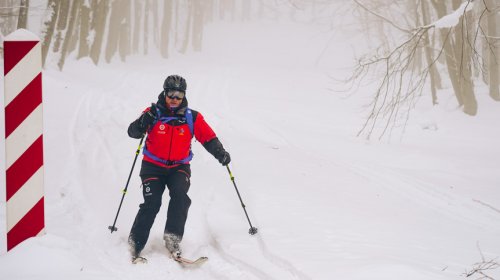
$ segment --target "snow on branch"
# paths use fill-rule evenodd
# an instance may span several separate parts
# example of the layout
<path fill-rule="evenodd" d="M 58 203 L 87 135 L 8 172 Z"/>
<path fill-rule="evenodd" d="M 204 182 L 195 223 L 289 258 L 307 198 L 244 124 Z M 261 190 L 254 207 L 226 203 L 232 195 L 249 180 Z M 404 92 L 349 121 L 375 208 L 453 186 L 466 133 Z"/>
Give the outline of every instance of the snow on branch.
<path fill-rule="evenodd" d="M 429 26 L 437 28 L 450 28 L 454 27 L 458 24 L 460 19 L 464 14 L 472 9 L 474 5 L 473 4 L 473 0 L 469 0 L 461 4 L 461 5 L 458 9 L 451 13 L 445 16 L 444 16 L 433 23 L 429 25 Z"/>

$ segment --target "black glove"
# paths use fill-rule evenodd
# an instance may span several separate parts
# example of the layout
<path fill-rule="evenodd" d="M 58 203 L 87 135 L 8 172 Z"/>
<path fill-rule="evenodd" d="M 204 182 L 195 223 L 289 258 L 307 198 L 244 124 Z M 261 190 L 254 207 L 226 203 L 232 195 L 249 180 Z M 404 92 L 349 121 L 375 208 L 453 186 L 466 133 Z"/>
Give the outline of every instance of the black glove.
<path fill-rule="evenodd" d="M 226 151 L 223 151 L 218 154 L 217 159 L 223 166 L 225 166 L 229 164 L 231 160 L 230 154 Z"/>
<path fill-rule="evenodd" d="M 146 112 L 141 115 L 140 119 L 140 123 L 141 127 L 146 128 L 153 124 L 156 119 L 156 105 L 154 104 L 152 104 L 149 111 Z"/>
<path fill-rule="evenodd" d="M 207 151 L 211 153 L 221 164 L 225 166 L 229 164 L 231 160 L 229 153 L 225 150 L 222 144 L 217 137 L 216 137 L 211 140 L 203 144 L 203 145 Z"/>

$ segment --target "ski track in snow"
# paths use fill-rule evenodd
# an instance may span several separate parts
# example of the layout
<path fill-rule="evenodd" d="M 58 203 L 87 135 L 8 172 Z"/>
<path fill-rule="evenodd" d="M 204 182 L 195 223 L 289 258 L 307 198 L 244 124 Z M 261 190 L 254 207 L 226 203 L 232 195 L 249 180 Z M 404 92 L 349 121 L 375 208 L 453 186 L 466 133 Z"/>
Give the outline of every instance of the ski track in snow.
<path fill-rule="evenodd" d="M 109 117 L 113 124 L 104 124 L 96 123 L 95 116 L 103 113 L 99 108 L 111 98 L 100 91 L 90 91 L 79 98 L 70 121 L 69 134 L 72 139 L 69 151 L 79 159 L 83 153 L 87 153 L 89 147 L 87 142 L 92 143 L 91 158 L 96 167 L 106 164 L 108 173 L 112 167 L 113 174 L 107 174 L 114 177 L 119 173 L 117 165 L 113 164 L 112 148 L 106 135 L 110 132 L 105 128 L 118 124 L 113 117 Z M 227 275 L 227 269 L 233 274 L 241 276 L 245 275 L 251 279 L 278 279 L 265 270 L 281 270 L 283 274 L 288 275 L 287 279 L 308 280 L 308 276 L 294 268 L 290 262 L 270 252 L 262 239 L 262 232 L 255 237 L 257 247 L 262 259 L 269 263 L 264 268 L 260 268 L 228 252 L 221 243 L 217 241 L 209 227 L 207 218 L 205 218 L 205 227 L 209 236 L 209 246 L 214 249 L 215 256 L 210 255 L 210 260 L 199 269 L 207 272 L 216 279 L 235 279 Z M 100 265 L 108 270 L 111 275 L 122 275 L 124 279 L 134 279 L 128 276 L 121 268 L 130 261 L 122 258 L 115 260 L 114 251 L 94 249 L 94 254 Z M 256 125 L 268 131 L 267 135 L 272 134 L 276 135 L 271 139 L 279 139 L 288 144 L 284 136 L 280 135 L 272 126 L 260 121 L 256 124 L 252 121 Z M 159 257 L 157 250 L 150 249 L 149 263 L 145 267 L 158 266 L 159 261 L 171 262 L 165 257 Z M 224 107 L 231 112 L 227 90 L 218 91 L 222 96 L 216 97 L 225 100 Z M 82 183 L 88 181 L 83 172 L 79 172 L 72 184 Z M 243 118 L 237 118 L 234 122 L 251 124 Z M 120 238 L 119 246 L 126 246 L 126 240 Z M 216 118 L 225 118 L 215 113 Z M 143 270 L 136 265 L 134 270 Z M 226 78 L 224 89 L 229 82 Z M 205 79 L 206 83 L 210 83 L 210 79 Z M 189 269 L 184 269 L 185 273 L 189 273 Z M 153 277 L 158 275 L 146 273 Z M 98 141 L 87 141 L 92 138 Z M 173 269 L 172 265 L 164 266 Z M 83 166 L 89 167 L 90 162 Z M 231 117 L 238 117 L 234 113 Z M 79 170 L 77 167 L 70 170 Z M 201 99 L 207 98 L 202 95 Z M 131 270 L 127 267 L 126 271 Z M 81 128 L 90 128 L 85 130 Z M 176 264 L 172 262 L 175 268 Z"/>
<path fill-rule="evenodd" d="M 262 254 L 268 261 L 272 263 L 278 267 L 287 271 L 291 274 L 292 278 L 289 279 L 309 280 L 313 280 L 302 272 L 295 268 L 294 267 L 290 262 L 285 259 L 274 254 L 268 249 L 262 237 L 261 233 L 257 238 L 260 250 Z"/>
<path fill-rule="evenodd" d="M 210 225 L 208 216 L 211 208 L 214 203 L 214 195 L 215 191 L 211 188 L 206 208 L 209 209 L 204 213 L 203 226 L 208 236 L 210 246 L 214 249 L 213 251 L 217 253 L 217 257 L 211 257 L 210 263 L 213 263 L 223 261 L 229 266 L 244 273 L 244 272 L 249 273 L 254 279 L 268 279 L 272 280 L 285 279 L 310 280 L 310 278 L 300 271 L 294 268 L 292 264 L 283 258 L 271 253 L 263 241 L 262 232 L 257 233 L 255 236 L 250 236 L 246 238 L 250 242 L 255 244 L 255 241 L 261 257 L 268 262 L 264 267 L 251 264 L 248 260 L 244 260 L 240 257 L 237 257 L 224 249 L 224 245 L 218 241 Z M 285 278 L 277 278 L 267 271 L 268 269 L 281 271 L 280 275 L 289 275 Z M 220 275 L 221 273 L 215 271 L 215 267 L 219 267 L 219 264 L 208 265 L 212 275 Z M 252 257 L 256 259 L 260 257 Z M 230 280 L 234 278 L 226 278 Z"/>
<path fill-rule="evenodd" d="M 241 260 L 240 260 L 226 252 L 217 240 L 213 232 L 210 227 L 208 219 L 208 214 L 213 204 L 215 191 L 211 187 L 209 196 L 209 200 L 206 206 L 208 208 L 204 214 L 204 220 L 203 218 L 205 232 L 208 234 L 208 238 L 210 245 L 218 255 L 219 259 L 223 261 L 228 265 L 238 270 L 242 273 L 247 272 L 251 274 L 255 279 L 275 279 L 261 270 Z"/>
<path fill-rule="evenodd" d="M 377 166 L 376 168 L 359 165 L 353 165 L 346 162 L 342 162 L 342 166 L 348 168 L 362 178 L 366 178 L 373 181 L 381 186 L 409 199 L 416 197 L 422 198 L 413 201 L 431 208 L 442 214 L 446 214 L 450 217 L 456 219 L 460 216 L 460 219 L 466 219 L 472 223 L 477 223 L 477 216 L 473 213 L 467 216 L 461 211 L 455 207 L 446 207 L 451 203 L 454 205 L 459 204 L 466 205 L 477 209 L 477 206 L 473 205 L 469 200 L 442 190 L 442 186 L 437 186 L 433 183 L 425 181 L 415 176 L 405 174 L 397 171 L 392 168 Z M 387 176 L 388 173 L 392 176 Z"/>

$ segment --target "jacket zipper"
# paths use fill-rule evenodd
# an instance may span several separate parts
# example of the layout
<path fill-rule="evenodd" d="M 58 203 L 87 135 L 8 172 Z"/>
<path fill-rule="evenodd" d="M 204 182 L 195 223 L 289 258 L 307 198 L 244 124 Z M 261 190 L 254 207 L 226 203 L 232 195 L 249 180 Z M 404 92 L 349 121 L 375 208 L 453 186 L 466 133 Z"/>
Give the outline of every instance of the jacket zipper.
<path fill-rule="evenodd" d="M 171 128 L 171 137 L 170 141 L 171 139 L 168 155 L 168 159 L 166 160 L 171 161 L 171 150 L 173 141 L 174 127 L 175 126 L 171 126 L 169 123 L 169 125 Z"/>

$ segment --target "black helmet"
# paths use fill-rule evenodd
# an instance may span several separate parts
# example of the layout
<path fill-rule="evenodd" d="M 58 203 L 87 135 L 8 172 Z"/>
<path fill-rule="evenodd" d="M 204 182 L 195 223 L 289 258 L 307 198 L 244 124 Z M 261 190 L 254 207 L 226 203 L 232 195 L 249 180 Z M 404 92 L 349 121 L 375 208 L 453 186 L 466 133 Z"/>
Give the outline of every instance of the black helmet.
<path fill-rule="evenodd" d="M 187 84 L 185 79 L 182 77 L 178 75 L 170 75 L 165 79 L 163 87 L 165 91 L 172 90 L 182 91 L 185 92 L 187 88 Z"/>

